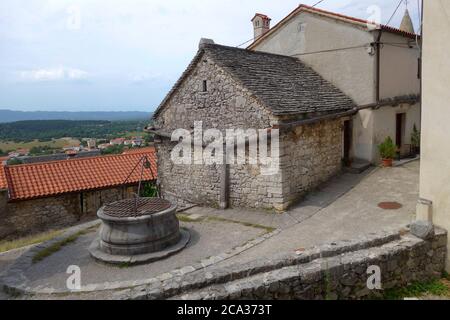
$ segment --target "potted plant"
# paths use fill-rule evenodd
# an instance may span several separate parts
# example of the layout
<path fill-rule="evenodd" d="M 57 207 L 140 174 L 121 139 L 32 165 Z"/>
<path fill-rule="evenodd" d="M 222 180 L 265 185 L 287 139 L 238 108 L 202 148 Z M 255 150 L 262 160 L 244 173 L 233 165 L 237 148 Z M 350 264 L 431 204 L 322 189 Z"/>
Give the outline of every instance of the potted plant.
<path fill-rule="evenodd" d="M 418 131 L 416 125 L 414 124 L 412 133 L 411 134 L 411 142 L 412 152 L 414 156 L 417 156 L 419 153 L 420 155 L 420 131 Z"/>
<path fill-rule="evenodd" d="M 392 167 L 394 157 L 396 156 L 397 148 L 390 137 L 387 137 L 383 143 L 378 146 L 381 158 L 382 158 L 384 168 L 385 167 Z"/>

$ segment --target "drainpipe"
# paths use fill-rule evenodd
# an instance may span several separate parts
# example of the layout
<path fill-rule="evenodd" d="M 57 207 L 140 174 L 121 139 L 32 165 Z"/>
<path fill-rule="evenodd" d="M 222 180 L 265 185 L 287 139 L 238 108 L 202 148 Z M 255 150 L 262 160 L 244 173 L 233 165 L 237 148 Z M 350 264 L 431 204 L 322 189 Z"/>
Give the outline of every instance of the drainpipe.
<path fill-rule="evenodd" d="M 219 202 L 220 209 L 224 210 L 228 208 L 229 204 L 229 172 L 227 162 L 227 148 L 226 143 L 224 143 L 223 148 L 223 161 L 221 166 L 220 177 L 220 204 Z"/>
<path fill-rule="evenodd" d="M 381 79 L 380 75 L 381 61 L 381 43 L 382 31 L 380 28 L 378 35 L 375 45 L 376 45 L 376 91 L 375 96 L 376 94 L 376 102 L 378 103 L 380 100 L 380 83 Z"/>

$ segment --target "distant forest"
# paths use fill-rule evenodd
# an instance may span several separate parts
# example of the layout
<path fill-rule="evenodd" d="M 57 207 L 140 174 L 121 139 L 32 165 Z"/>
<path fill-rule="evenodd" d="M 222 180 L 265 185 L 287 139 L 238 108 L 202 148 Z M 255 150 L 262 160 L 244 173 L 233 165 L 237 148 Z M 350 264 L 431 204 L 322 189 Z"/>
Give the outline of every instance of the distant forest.
<path fill-rule="evenodd" d="M 35 140 L 44 141 L 49 141 L 53 139 L 59 139 L 65 137 L 69 137 L 81 139 L 86 138 L 109 139 L 121 136 L 127 133 L 132 132 L 141 131 L 149 124 L 149 120 L 141 121 L 79 121 L 57 120 L 33 120 L 31 121 L 21 121 L 9 123 L 0 123 L 0 140 L 6 141 L 23 142 L 27 142 Z"/>
<path fill-rule="evenodd" d="M 152 114 L 149 112 L 127 111 L 121 112 L 66 112 L 37 111 L 31 112 L 7 110 L 0 109 L 0 123 L 36 120 L 60 120 L 83 121 L 89 120 L 102 121 L 138 121 L 142 119 L 150 119 Z M 93 108 L 94 111 L 97 108 Z"/>

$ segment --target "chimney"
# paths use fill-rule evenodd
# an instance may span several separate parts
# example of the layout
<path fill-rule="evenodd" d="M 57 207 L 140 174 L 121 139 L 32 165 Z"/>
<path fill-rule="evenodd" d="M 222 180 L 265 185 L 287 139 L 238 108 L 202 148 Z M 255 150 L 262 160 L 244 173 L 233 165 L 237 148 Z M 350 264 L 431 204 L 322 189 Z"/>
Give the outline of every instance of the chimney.
<path fill-rule="evenodd" d="M 254 40 L 256 40 L 270 30 L 270 23 L 271 19 L 267 16 L 263 14 L 256 13 L 253 19 L 251 20 L 253 24 L 254 30 Z"/>
<path fill-rule="evenodd" d="M 400 27 L 399 29 L 405 32 L 412 33 L 414 34 L 415 33 L 414 28 L 408 9 L 406 9 L 405 12 L 404 16 L 400 25 Z"/>
<path fill-rule="evenodd" d="M 209 44 L 215 44 L 214 40 L 206 38 L 201 38 L 199 44 L 199 49 L 201 49 L 205 46 Z"/>

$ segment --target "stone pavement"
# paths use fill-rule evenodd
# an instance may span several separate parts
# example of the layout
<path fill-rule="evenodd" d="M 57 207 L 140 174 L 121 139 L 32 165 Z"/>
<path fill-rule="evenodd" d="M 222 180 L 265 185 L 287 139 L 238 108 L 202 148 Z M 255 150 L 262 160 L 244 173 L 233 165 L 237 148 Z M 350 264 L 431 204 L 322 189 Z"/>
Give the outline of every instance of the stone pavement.
<path fill-rule="evenodd" d="M 382 230 L 387 231 L 398 230 L 412 222 L 415 216 L 415 209 L 418 197 L 419 162 L 415 161 L 400 167 L 390 168 L 378 168 L 368 174 L 349 191 L 349 187 L 355 183 L 353 175 L 344 175 L 334 183 L 330 183 L 320 192 L 309 197 L 289 212 L 289 216 L 301 222 L 287 227 L 276 235 L 258 246 L 219 264 L 222 265 L 247 262 L 265 256 L 286 252 L 341 240 L 351 239 Z M 379 202 L 393 201 L 398 202 L 404 207 L 397 210 L 384 210 L 378 207 Z M 328 205 L 329 197 L 333 198 L 341 194 L 337 200 Z"/>
<path fill-rule="evenodd" d="M 160 263 L 127 268 L 114 268 L 96 263 L 89 256 L 86 249 L 94 234 L 84 235 L 73 244 L 52 255 L 28 271 L 28 276 L 33 286 L 42 287 L 51 283 L 53 287 L 63 288 L 66 279 L 65 268 L 70 264 L 80 264 L 85 275 L 84 282 L 89 284 L 93 283 L 129 281 L 135 279 L 147 279 L 159 275 L 166 275 L 171 270 L 188 266 L 207 257 L 221 256 L 221 259 L 214 259 L 203 268 L 186 270 L 193 274 L 207 271 L 213 268 L 252 261 L 261 257 L 266 257 L 345 239 L 351 239 L 383 230 L 399 230 L 413 220 L 418 193 L 419 162 L 415 161 L 396 168 L 375 168 L 361 175 L 344 174 L 332 180 L 320 189 L 306 197 L 303 201 L 286 213 L 278 214 L 248 210 L 234 209 L 224 211 L 207 208 L 192 208 L 182 214 L 200 221 L 194 222 L 182 222 L 194 232 L 193 242 L 185 251 Z M 95 298 L 112 298 L 114 293 L 97 291 L 84 296 L 67 294 L 66 299 Z M 378 208 L 378 202 L 395 201 L 403 205 L 401 209 L 388 211 Z M 240 249 L 228 255 L 222 254 L 235 246 Z M 262 226 L 276 228 L 275 232 L 268 233 Z"/>

